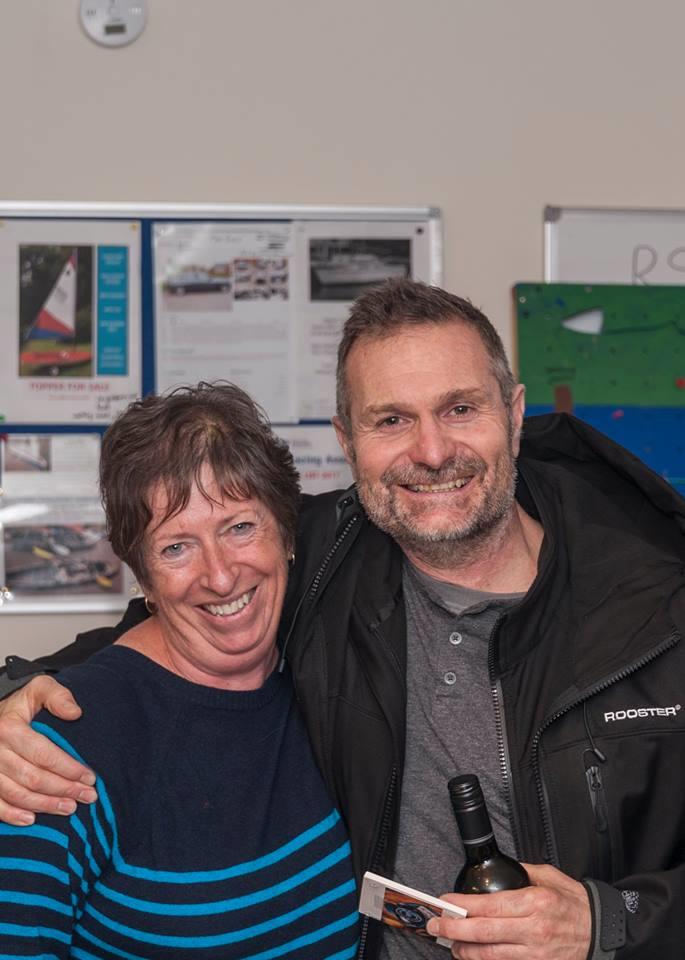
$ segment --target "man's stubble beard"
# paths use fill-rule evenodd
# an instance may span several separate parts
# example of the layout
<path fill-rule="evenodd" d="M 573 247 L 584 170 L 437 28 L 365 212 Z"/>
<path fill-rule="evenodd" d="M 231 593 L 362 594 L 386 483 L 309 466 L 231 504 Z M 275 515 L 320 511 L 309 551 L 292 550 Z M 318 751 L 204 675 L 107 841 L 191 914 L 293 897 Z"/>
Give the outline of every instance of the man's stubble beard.
<path fill-rule="evenodd" d="M 515 509 L 516 464 L 511 447 L 511 434 L 507 448 L 499 457 L 490 473 L 490 482 L 486 488 L 481 488 L 479 501 L 470 514 L 439 527 L 427 530 L 422 528 L 420 511 L 413 513 L 399 509 L 396 494 L 396 485 L 437 484 L 446 483 L 475 470 L 475 477 L 482 477 L 485 464 L 480 457 L 450 459 L 436 471 L 424 466 L 388 470 L 382 475 L 380 492 L 360 476 L 354 460 L 352 466 L 360 499 L 370 519 L 382 530 L 396 541 L 406 555 L 439 569 L 444 569 L 476 559 L 499 541 Z"/>

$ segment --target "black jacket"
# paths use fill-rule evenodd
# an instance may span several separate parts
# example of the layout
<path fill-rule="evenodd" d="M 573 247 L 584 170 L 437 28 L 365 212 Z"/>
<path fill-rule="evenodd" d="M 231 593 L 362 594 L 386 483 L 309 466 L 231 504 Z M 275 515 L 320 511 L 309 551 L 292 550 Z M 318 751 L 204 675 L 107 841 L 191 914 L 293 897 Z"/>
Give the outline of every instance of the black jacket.
<path fill-rule="evenodd" d="M 537 578 L 525 598 L 499 621 L 491 640 L 490 673 L 502 770 L 519 857 L 530 862 L 550 862 L 575 878 L 592 878 L 624 891 L 628 937 L 616 960 L 680 960 L 685 939 L 685 723 L 681 708 L 685 678 L 685 501 L 631 454 L 573 417 L 554 415 L 527 419 L 519 463 L 518 499 L 545 530 Z M 399 548 L 366 518 L 352 490 L 303 498 L 296 566 L 290 580 L 280 643 L 291 668 L 318 762 L 349 828 L 357 877 L 367 869 L 390 874 L 395 853 L 405 734 L 405 625 Z M 93 653 L 93 635 L 85 634 L 63 652 L 43 661 L 52 669 Z M 365 925 L 360 956 L 377 956 L 378 924 Z M 109 636 L 113 639 L 144 615 L 139 600 Z M 601 895 L 605 917 L 617 894 L 600 883 L 591 887 Z"/>
<path fill-rule="evenodd" d="M 518 499 L 545 529 L 537 578 L 525 598 L 499 621 L 491 640 L 490 673 L 502 770 L 518 853 L 524 861 L 552 863 L 576 879 L 592 878 L 624 891 L 627 943 L 617 954 L 623 960 L 680 960 L 685 942 L 685 713 L 682 709 L 685 681 L 685 501 L 631 454 L 573 417 L 554 415 L 527 419 L 519 463 Z M 366 518 L 352 491 L 306 499 L 302 513 L 296 578 L 292 578 L 284 623 L 290 623 L 290 635 L 283 638 L 317 758 L 350 829 L 355 870 L 392 871 L 396 840 L 405 732 L 405 625 L 399 548 Z M 620 898 L 598 883 L 605 918 Z M 369 929 L 365 956 L 375 956 L 375 930 Z"/>

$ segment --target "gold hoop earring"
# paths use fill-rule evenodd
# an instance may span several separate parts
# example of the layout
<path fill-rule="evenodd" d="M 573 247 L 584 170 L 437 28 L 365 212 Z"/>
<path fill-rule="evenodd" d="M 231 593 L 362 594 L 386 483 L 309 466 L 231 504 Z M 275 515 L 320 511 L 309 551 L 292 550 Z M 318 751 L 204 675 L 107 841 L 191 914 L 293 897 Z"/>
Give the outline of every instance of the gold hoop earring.
<path fill-rule="evenodd" d="M 153 616 L 157 613 L 157 606 L 154 602 L 149 600 L 145 595 L 144 600 L 145 607 L 148 613 Z"/>

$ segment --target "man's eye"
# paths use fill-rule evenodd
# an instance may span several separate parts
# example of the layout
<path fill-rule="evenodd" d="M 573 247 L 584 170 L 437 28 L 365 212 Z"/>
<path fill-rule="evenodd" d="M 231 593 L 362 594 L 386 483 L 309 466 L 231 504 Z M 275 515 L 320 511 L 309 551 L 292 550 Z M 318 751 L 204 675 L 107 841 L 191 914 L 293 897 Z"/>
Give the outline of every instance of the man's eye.
<path fill-rule="evenodd" d="M 384 418 L 380 421 L 379 426 L 384 427 L 390 427 L 397 426 L 400 422 L 400 417 L 396 415 L 392 415 Z"/>
<path fill-rule="evenodd" d="M 464 416 L 469 414 L 473 410 L 470 406 L 466 404 L 459 404 L 452 407 L 453 412 L 458 416 Z"/>

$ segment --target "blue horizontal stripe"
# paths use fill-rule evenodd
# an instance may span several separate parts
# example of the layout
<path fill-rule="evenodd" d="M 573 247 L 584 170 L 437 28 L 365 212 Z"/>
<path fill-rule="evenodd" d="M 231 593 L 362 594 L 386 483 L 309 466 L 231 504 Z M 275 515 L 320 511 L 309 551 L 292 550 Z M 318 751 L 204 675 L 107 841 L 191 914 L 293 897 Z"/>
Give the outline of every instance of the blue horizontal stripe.
<path fill-rule="evenodd" d="M 355 944 L 348 948 L 337 952 L 322 959 L 325 960 L 351 960 L 356 956 L 358 945 L 356 942 Z"/>
<path fill-rule="evenodd" d="M 160 883 L 172 883 L 176 884 L 217 882 L 258 871 L 283 860 L 333 828 L 341 818 L 335 809 L 325 818 L 285 844 L 271 852 L 255 859 L 228 868 L 205 871 L 160 871 L 128 864 L 121 855 L 118 842 L 116 824 L 111 804 L 104 783 L 97 777 L 96 787 L 105 816 L 112 831 L 112 860 L 118 871 L 125 875 Z M 80 762 L 86 763 L 69 743 L 55 731 L 43 724 L 34 722 L 33 727 L 51 739 L 72 756 Z M 99 826 L 95 811 L 91 806 L 91 813 L 97 833 Z"/>
<path fill-rule="evenodd" d="M 85 939 L 92 943 L 97 947 L 101 948 L 116 956 L 123 958 L 123 960 L 147 960 L 147 958 L 134 954 L 111 945 L 104 942 L 87 930 L 83 928 L 77 928 L 77 932 Z M 72 948 L 72 953 L 76 956 L 75 950 L 76 948 Z M 86 957 L 91 956 L 83 951 Z"/>
<path fill-rule="evenodd" d="M 0 869 L 12 870 L 37 873 L 42 875 L 49 876 L 64 884 L 69 884 L 69 877 L 66 872 L 45 863 L 39 861 L 23 858 L 16 858 L 0 857 Z"/>
<path fill-rule="evenodd" d="M 49 939 L 54 939 L 66 944 L 70 943 L 70 935 L 56 929 L 42 927 L 34 925 L 30 926 L 26 926 L 15 924 L 0 923 L 0 935 L 27 937 L 35 938 L 37 935 Z"/>
<path fill-rule="evenodd" d="M 308 946 L 334 935 L 358 923 L 359 915 L 356 911 L 347 916 L 318 930 L 311 934 L 303 936 L 274 948 L 249 956 L 245 956 L 242 960 L 271 960 L 304 947 Z M 146 960 L 146 958 L 107 944 L 86 929 L 82 929 L 78 932 L 87 940 L 96 946 L 104 949 L 125 960 Z M 342 958 L 352 957 L 356 952 L 356 945 L 348 951 L 343 951 L 333 956 L 330 960 L 337 960 L 338 955 Z M 90 960 L 90 956 L 84 952 L 84 957 Z M 72 953 L 77 956 L 75 952 L 76 948 L 72 948 Z M 189 944 L 190 948 L 195 945 Z"/>
<path fill-rule="evenodd" d="M 56 954 L 40 954 L 36 955 L 32 954 L 21 954 L 23 955 L 7 954 L 3 953 L 1 956 L 3 960 L 60 960 Z M 95 958 L 95 960 L 99 960 L 99 958 Z"/>
<path fill-rule="evenodd" d="M 24 892 L 11 891 L 0 889 L 0 903 L 10 903 L 21 904 L 28 906 L 42 907 L 45 909 L 54 911 L 69 917 L 73 916 L 71 907 L 53 898 L 37 894 L 32 894 Z"/>
<path fill-rule="evenodd" d="M 68 839 L 63 833 L 53 828 L 47 827 L 40 825 L 34 825 L 22 827 L 15 827 L 0 822 L 0 835 L 12 835 L 23 838 L 28 837 L 43 840 L 57 844 L 61 847 L 66 849 L 68 846 Z"/>
<path fill-rule="evenodd" d="M 171 916 L 203 916 L 227 912 L 252 906 L 278 896 L 295 888 L 326 871 L 341 861 L 350 854 L 350 842 L 345 842 L 342 846 L 314 864 L 285 880 L 269 887 L 241 896 L 214 902 L 180 904 L 146 900 L 128 896 L 101 883 L 96 884 L 96 890 L 106 898 L 128 908 L 148 914 Z"/>
<path fill-rule="evenodd" d="M 238 942 L 266 933 L 287 925 L 304 916 L 355 891 L 355 882 L 350 880 L 291 911 L 258 924 L 222 934 L 199 937 L 195 935 L 189 936 L 171 936 L 154 934 L 119 923 L 106 916 L 89 904 L 85 906 L 85 911 L 103 926 L 138 942 L 167 947 L 216 947 Z"/>
<path fill-rule="evenodd" d="M 131 865 L 125 862 L 116 848 L 113 853 L 114 864 L 119 872 L 126 875 L 159 883 L 169 883 L 180 884 L 217 882 L 258 871 L 285 859 L 333 828 L 340 819 L 338 812 L 334 809 L 326 818 L 275 850 L 258 858 L 226 868 L 206 871 L 159 871 Z"/>
<path fill-rule="evenodd" d="M 359 919 L 359 913 L 355 911 L 344 918 L 328 925 L 308 935 L 303 936 L 277 947 L 244 957 L 243 960 L 272 960 L 285 954 L 311 945 L 350 927 L 357 924 Z"/>

